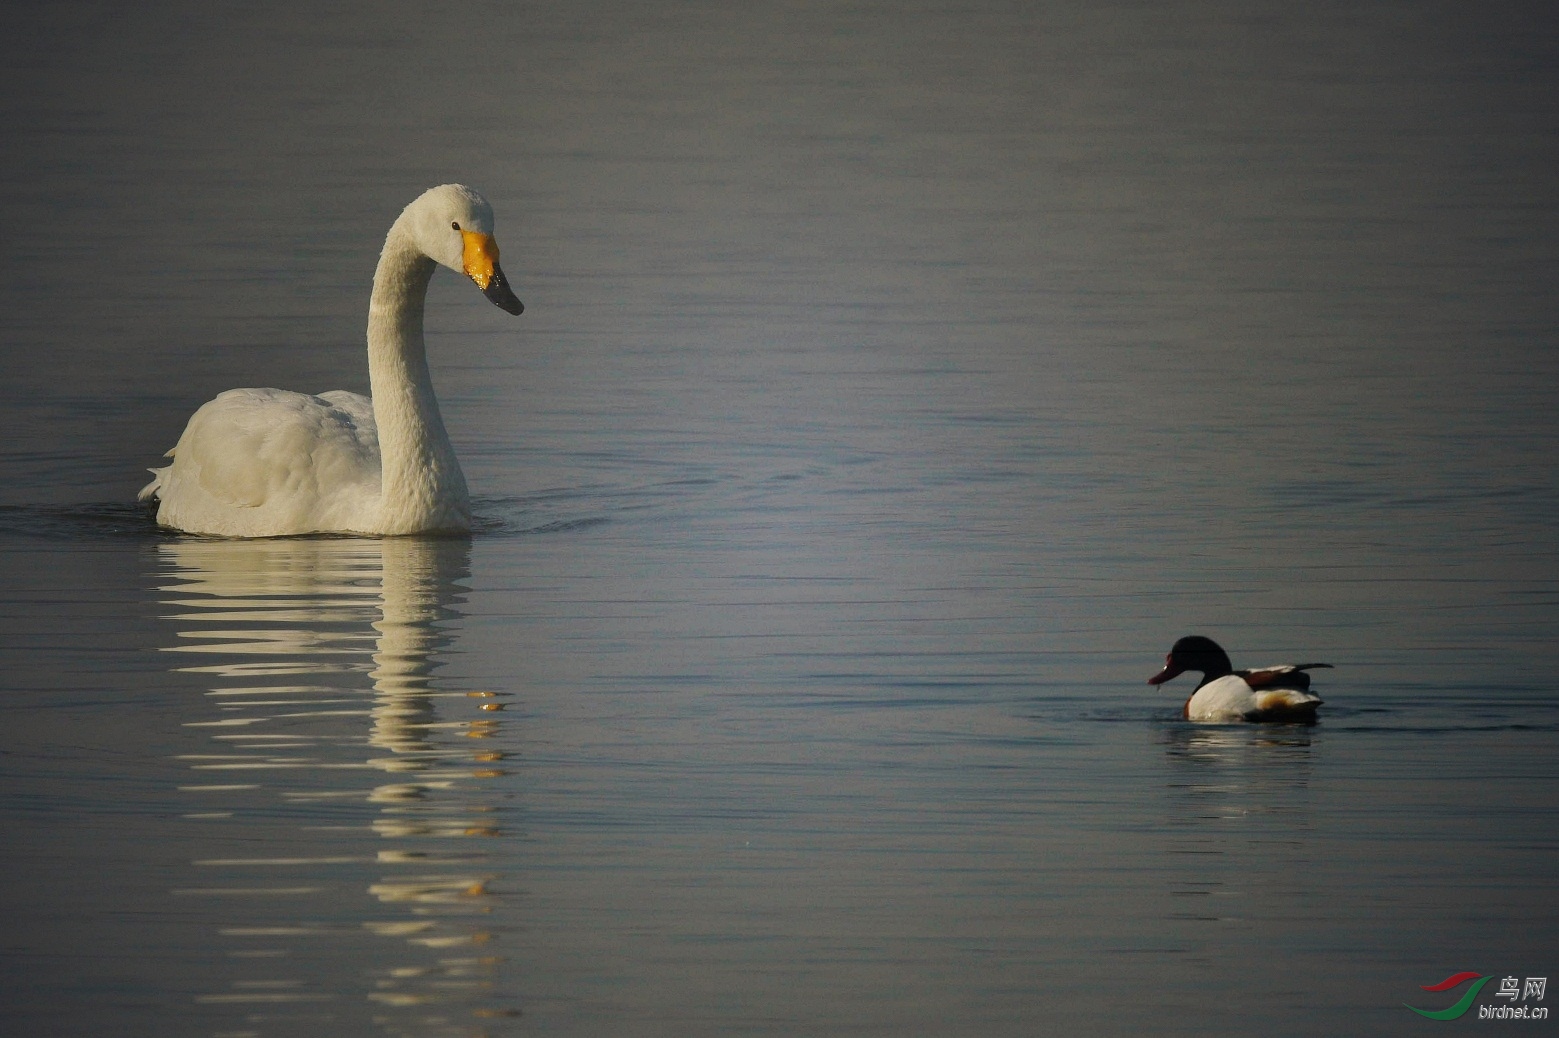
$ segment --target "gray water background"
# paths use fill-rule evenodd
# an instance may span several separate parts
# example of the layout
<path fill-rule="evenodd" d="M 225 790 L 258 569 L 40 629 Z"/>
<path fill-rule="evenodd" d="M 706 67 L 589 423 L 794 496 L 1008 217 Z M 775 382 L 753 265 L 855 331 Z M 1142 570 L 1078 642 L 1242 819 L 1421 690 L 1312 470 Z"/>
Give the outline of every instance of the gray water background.
<path fill-rule="evenodd" d="M 0 508 L 0 919 L 0 1024 L 7 1035 L 1417 1033 L 1446 1028 L 1403 1009 L 1452 1002 L 1419 989 L 1458 971 L 1547 976 L 1559 965 L 1556 315 L 1559 225 L 1559 41 L 1543 6 L 1429 4 L 583 3 L 565 4 L 14 4 L 0 12 Z M 367 390 L 362 338 L 368 283 L 387 224 L 425 186 L 472 183 L 494 202 L 505 268 L 529 310 L 513 320 L 443 273 L 429 296 L 429 359 L 485 528 L 470 540 L 208 542 L 162 534 L 129 502 L 198 403 L 231 386 Z M 1176 717 L 1189 683 L 1145 687 L 1175 637 L 1212 634 L 1243 664 L 1329 660 L 1315 727 L 1189 726 Z"/>

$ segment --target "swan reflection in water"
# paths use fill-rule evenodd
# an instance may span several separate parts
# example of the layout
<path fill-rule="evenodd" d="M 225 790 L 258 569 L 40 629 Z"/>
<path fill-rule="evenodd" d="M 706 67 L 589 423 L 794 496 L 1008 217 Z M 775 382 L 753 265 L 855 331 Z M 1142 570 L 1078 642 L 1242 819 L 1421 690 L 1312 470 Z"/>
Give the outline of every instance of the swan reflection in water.
<path fill-rule="evenodd" d="M 185 787 L 199 853 L 178 893 L 209 909 L 229 959 L 249 969 L 228 988 L 198 996 L 204 1007 L 242 1012 L 247 1022 L 368 1019 L 397 1033 L 469 1035 L 482 1018 L 514 1015 L 499 984 L 491 853 L 482 845 L 501 834 L 501 694 L 439 691 L 433 681 L 468 574 L 470 545 L 465 539 L 338 539 L 252 541 L 178 539 L 159 545 L 159 589 L 166 616 L 178 624 L 176 671 L 209 681 L 206 707 L 184 725 L 209 740 L 188 741 L 180 761 L 194 772 Z"/>

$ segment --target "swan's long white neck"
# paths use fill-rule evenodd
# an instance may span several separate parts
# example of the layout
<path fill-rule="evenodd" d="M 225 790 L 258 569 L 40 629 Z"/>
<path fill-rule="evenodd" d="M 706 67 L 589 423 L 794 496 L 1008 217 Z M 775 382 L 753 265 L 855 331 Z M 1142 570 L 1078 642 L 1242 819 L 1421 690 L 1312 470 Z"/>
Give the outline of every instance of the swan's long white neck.
<path fill-rule="evenodd" d="M 467 486 L 444 426 L 427 365 L 423 332 L 426 292 L 436 264 L 415 242 L 404 213 L 389 232 L 374 278 L 367 332 L 370 382 L 381 460 L 381 513 L 378 532 L 389 534 L 470 529 L 471 522 Z"/>

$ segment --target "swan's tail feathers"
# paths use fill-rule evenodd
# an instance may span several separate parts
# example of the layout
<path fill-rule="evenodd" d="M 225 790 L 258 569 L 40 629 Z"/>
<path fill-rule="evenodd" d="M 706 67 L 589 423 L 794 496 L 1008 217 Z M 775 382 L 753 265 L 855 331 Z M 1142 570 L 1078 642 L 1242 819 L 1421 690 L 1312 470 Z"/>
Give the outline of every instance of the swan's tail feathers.
<path fill-rule="evenodd" d="M 147 470 L 153 474 L 154 479 L 139 491 L 137 500 L 143 502 L 158 496 L 160 489 L 171 470 L 171 466 L 159 469 L 155 468 Z"/>
<path fill-rule="evenodd" d="M 166 482 L 171 472 L 172 465 L 161 468 L 151 468 L 147 470 L 153 474 L 154 479 L 139 491 L 137 501 L 144 502 L 158 496 L 162 487 Z M 175 456 L 177 445 L 164 453 L 163 457 L 171 459 Z"/>

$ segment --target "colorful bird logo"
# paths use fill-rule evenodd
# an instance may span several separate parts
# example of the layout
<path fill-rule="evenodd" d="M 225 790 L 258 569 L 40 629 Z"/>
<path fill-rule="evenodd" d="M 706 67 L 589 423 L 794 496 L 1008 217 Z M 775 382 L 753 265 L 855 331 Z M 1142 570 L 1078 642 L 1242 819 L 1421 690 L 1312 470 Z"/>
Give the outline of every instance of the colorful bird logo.
<path fill-rule="evenodd" d="M 1451 1020 L 1459 1018 L 1469 1010 L 1482 987 L 1491 979 L 1474 972 L 1459 972 L 1434 985 L 1421 986 L 1423 990 L 1431 992 L 1447 991 L 1469 980 L 1476 980 L 1459 1001 L 1446 1009 L 1435 1011 L 1420 1009 L 1404 1003 L 1410 1009 L 1424 1017 L 1437 1020 Z"/>

